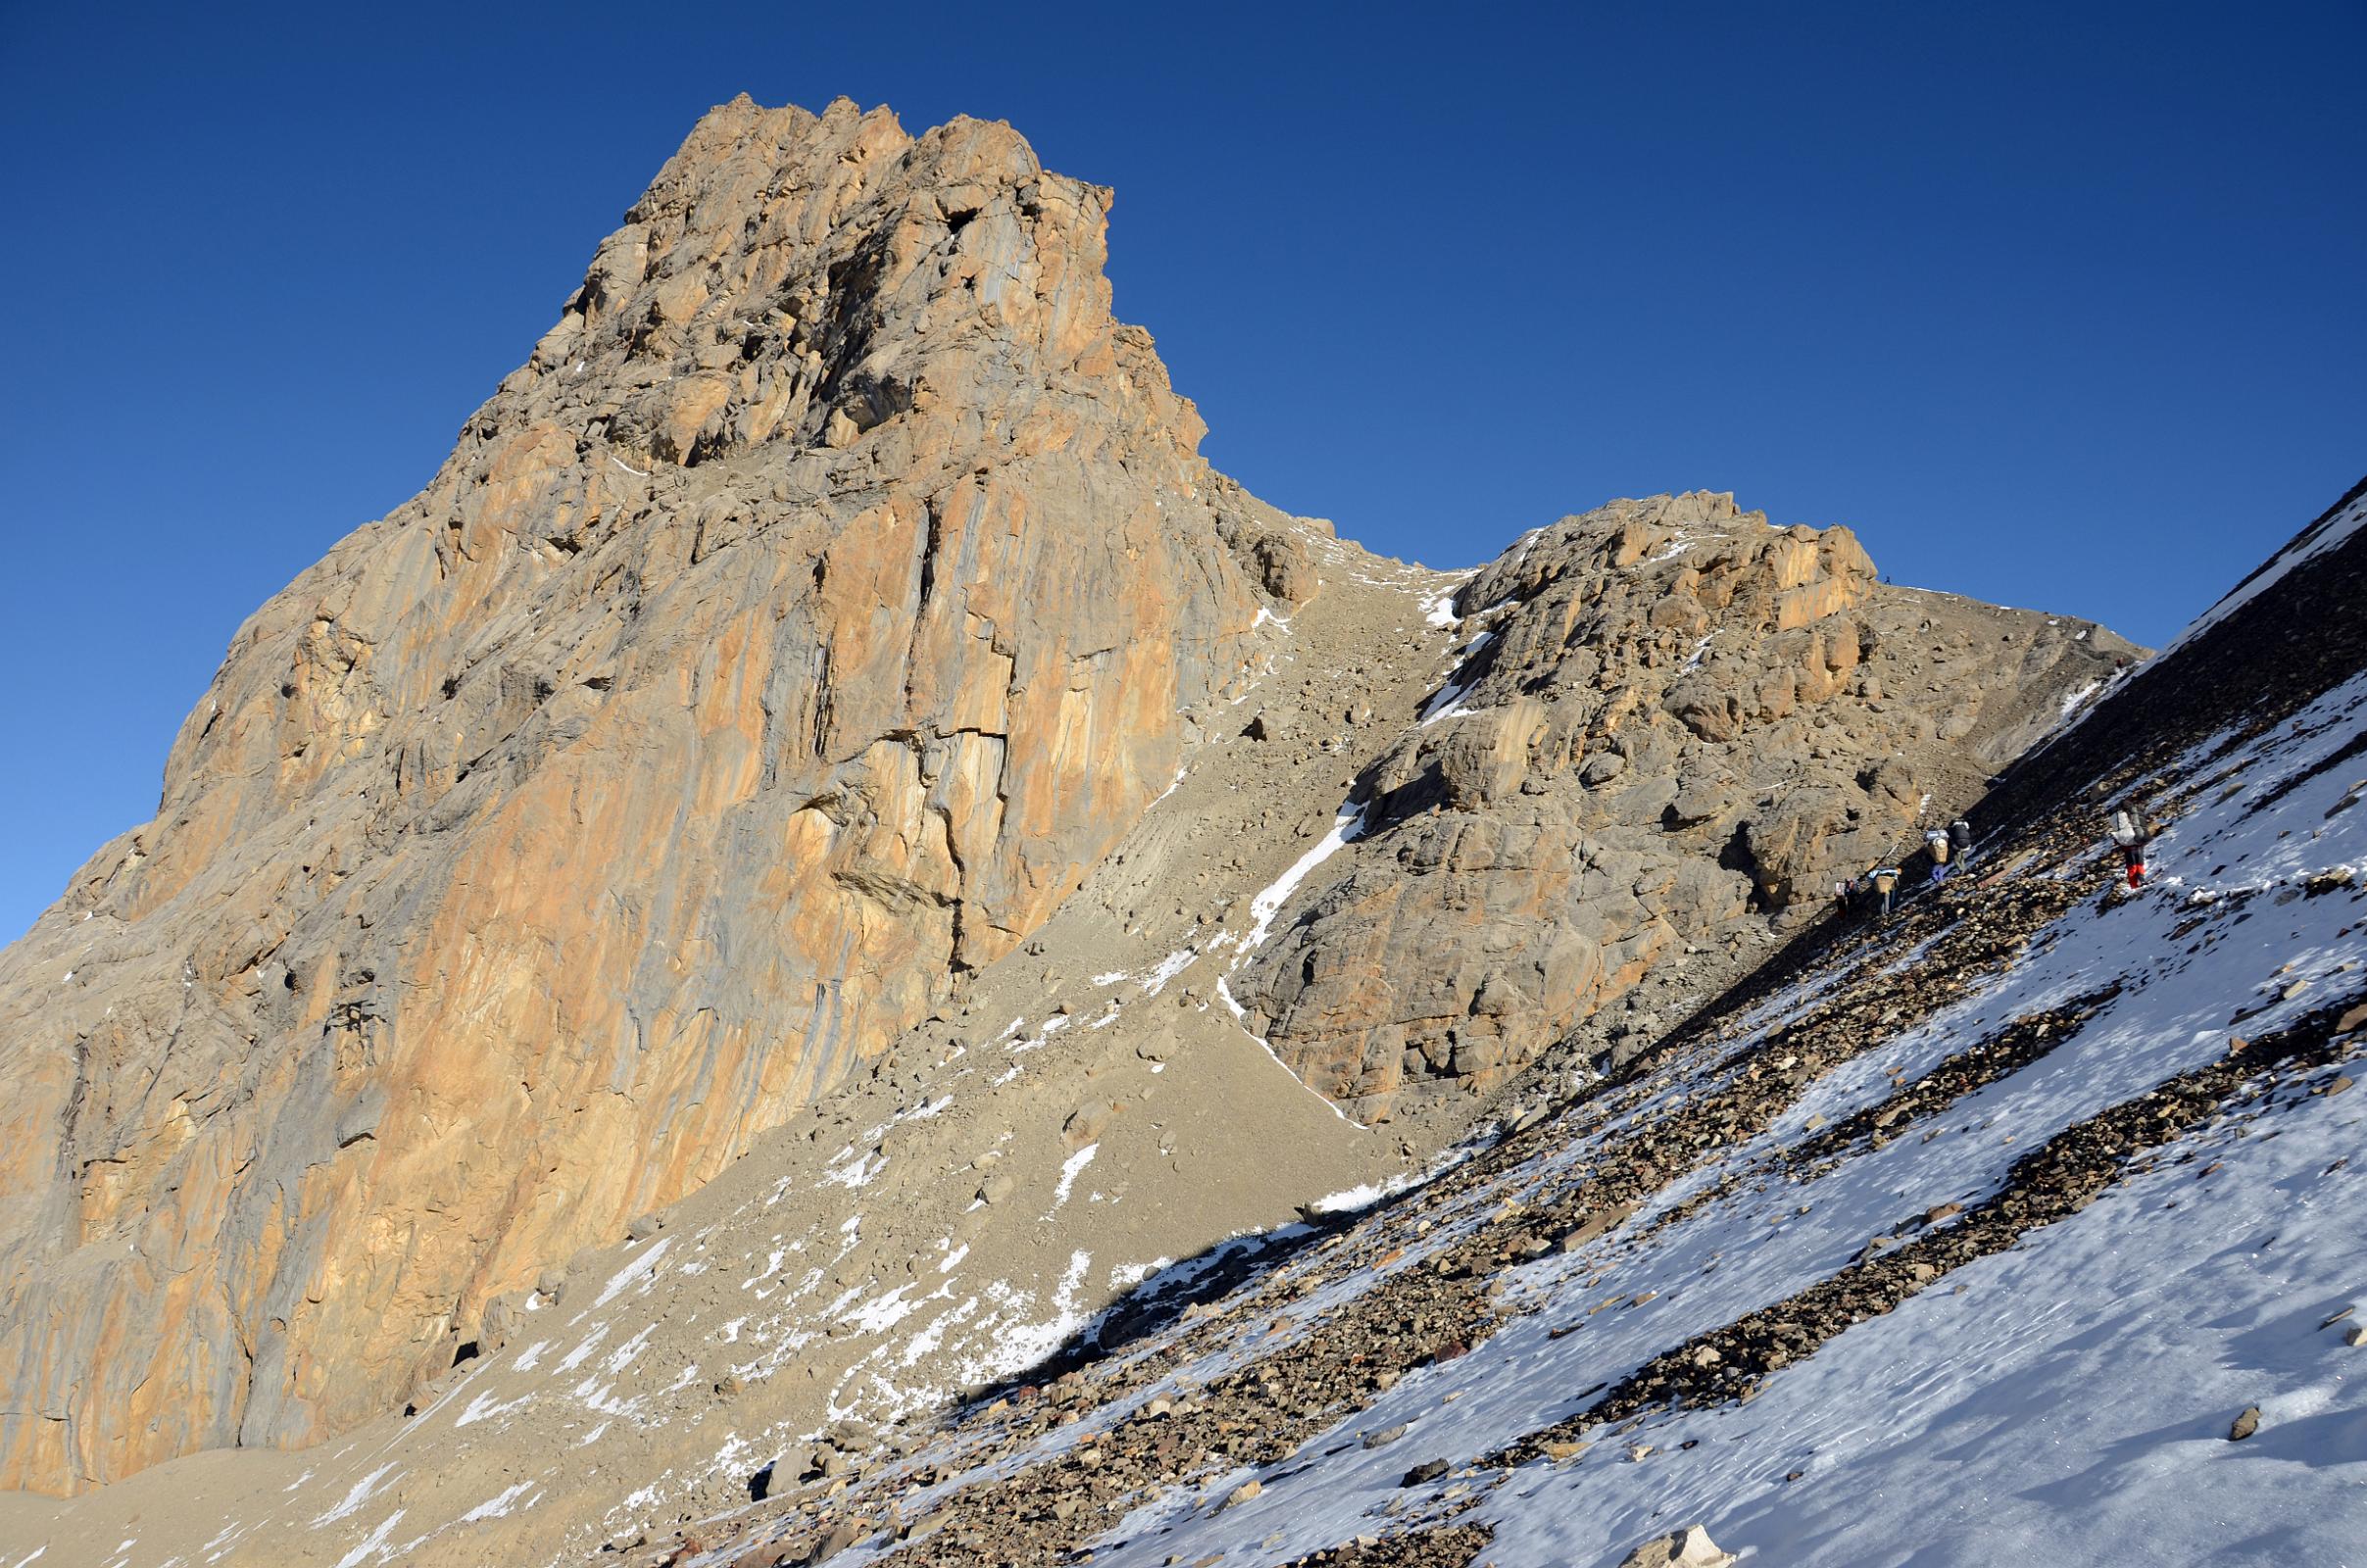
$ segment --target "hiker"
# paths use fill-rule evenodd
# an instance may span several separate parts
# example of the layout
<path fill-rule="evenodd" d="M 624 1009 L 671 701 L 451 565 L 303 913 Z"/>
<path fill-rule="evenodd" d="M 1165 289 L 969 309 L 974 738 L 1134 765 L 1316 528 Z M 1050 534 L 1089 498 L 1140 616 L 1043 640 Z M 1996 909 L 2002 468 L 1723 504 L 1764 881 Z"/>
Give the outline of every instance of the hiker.
<path fill-rule="evenodd" d="M 1869 869 L 1867 875 L 1880 902 L 1880 915 L 1886 919 L 1891 915 L 1893 906 L 1893 896 L 1901 873 L 1898 867 L 1882 866 Z"/>
<path fill-rule="evenodd" d="M 1948 833 L 1945 829 L 1934 828 L 1925 833 L 1926 848 L 1932 862 L 1929 878 L 1931 884 L 1936 885 L 1945 880 L 1950 869 L 1950 841 Z"/>
<path fill-rule="evenodd" d="M 1948 834 L 1952 850 L 1952 859 L 1959 864 L 1969 860 L 1972 844 L 1972 831 L 1967 818 L 1959 816 L 1948 825 Z"/>
<path fill-rule="evenodd" d="M 2124 808 L 2115 810 L 2110 820 L 2110 837 L 2123 856 L 2127 888 L 2133 892 L 2141 886 L 2146 871 L 2146 849 L 2159 827 L 2158 821 L 2149 821 L 2145 827 L 2141 827 Z"/>
<path fill-rule="evenodd" d="M 1835 915 L 1838 921 L 1847 923 L 1851 911 L 1851 883 L 1845 879 L 1834 883 L 1834 898 Z"/>

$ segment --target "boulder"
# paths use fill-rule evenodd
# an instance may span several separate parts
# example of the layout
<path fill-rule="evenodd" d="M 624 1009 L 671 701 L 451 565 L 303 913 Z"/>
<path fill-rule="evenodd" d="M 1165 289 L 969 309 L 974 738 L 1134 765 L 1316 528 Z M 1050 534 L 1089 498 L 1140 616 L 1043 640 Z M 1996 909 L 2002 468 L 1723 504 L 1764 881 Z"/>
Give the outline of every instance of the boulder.
<path fill-rule="evenodd" d="M 1736 1554 L 1720 1550 L 1702 1527 L 1692 1524 L 1666 1537 L 1656 1538 L 1642 1544 L 1622 1560 L 1619 1568 L 1723 1568 L 1738 1561 Z"/>

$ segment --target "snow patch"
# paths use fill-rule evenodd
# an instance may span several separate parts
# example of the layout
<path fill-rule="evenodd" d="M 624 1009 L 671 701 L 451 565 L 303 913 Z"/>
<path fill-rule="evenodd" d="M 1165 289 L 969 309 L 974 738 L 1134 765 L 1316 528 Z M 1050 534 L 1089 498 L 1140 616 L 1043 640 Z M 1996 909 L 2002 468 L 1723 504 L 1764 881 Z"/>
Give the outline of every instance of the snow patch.
<path fill-rule="evenodd" d="M 1251 906 L 1254 927 L 1238 944 L 1243 956 L 1262 943 L 1268 935 L 1273 918 L 1297 888 L 1326 859 L 1361 834 L 1367 803 L 1356 803 L 1338 812 L 1332 829 L 1272 884 L 1256 896 Z"/>
<path fill-rule="evenodd" d="M 462 1516 L 460 1522 L 466 1524 L 506 1516 L 521 1496 L 533 1487 L 534 1482 L 528 1481 L 517 1484 L 472 1508 Z"/>
<path fill-rule="evenodd" d="M 1472 667 L 1497 638 L 1497 632 L 1492 629 L 1479 634 L 1462 652 L 1456 665 L 1456 675 L 1428 699 L 1418 715 L 1418 722 L 1425 726 L 1469 710 L 1461 708 L 1462 701 L 1478 678 L 1478 672 Z"/>
<path fill-rule="evenodd" d="M 661 1239 L 612 1276 L 592 1304 L 593 1310 L 605 1306 L 634 1283 L 652 1278 L 658 1261 L 669 1248 L 672 1237 Z"/>
<path fill-rule="evenodd" d="M 554 1369 L 554 1373 L 566 1373 L 575 1371 L 589 1356 L 610 1332 L 609 1324 L 604 1323 L 595 1325 L 588 1337 L 558 1362 Z"/>
<path fill-rule="evenodd" d="M 1063 1163 L 1055 1194 L 1055 1210 L 1063 1205 L 1070 1196 L 1076 1178 L 1097 1156 L 1099 1142 L 1085 1146 L 1074 1153 Z"/>
<path fill-rule="evenodd" d="M 370 1557 L 388 1555 L 390 1535 L 405 1515 L 406 1510 L 399 1509 L 390 1515 L 366 1539 L 338 1561 L 336 1568 L 357 1568 Z"/>
<path fill-rule="evenodd" d="M 466 1427 L 480 1420 L 505 1416 L 522 1407 L 531 1401 L 532 1394 L 523 1395 L 506 1403 L 500 1401 L 496 1394 L 489 1391 L 477 1395 L 455 1420 L 455 1427 Z"/>
<path fill-rule="evenodd" d="M 315 1526 L 329 1524 L 351 1516 L 367 1503 L 397 1465 L 391 1462 L 370 1473 L 354 1484 L 342 1500 L 314 1519 Z"/>

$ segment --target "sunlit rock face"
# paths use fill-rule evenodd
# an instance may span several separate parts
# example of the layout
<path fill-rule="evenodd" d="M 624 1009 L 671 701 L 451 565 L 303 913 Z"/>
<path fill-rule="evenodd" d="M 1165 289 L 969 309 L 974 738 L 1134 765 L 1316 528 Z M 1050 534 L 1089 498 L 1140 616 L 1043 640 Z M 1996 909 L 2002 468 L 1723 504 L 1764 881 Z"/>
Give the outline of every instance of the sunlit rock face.
<path fill-rule="evenodd" d="M 762 110 L 743 99 L 708 115 L 607 241 L 555 326 L 464 426 L 455 452 L 416 500 L 347 537 L 245 624 L 173 747 L 156 818 L 105 847 L 0 966 L 0 1072 L 8 1086 L 0 1234 L 0 1485 L 71 1492 L 201 1446 L 303 1444 L 401 1402 L 543 1266 L 697 1185 L 1030 932 L 1171 780 L 1197 712 L 1243 673 L 1246 635 L 1272 597 L 1311 591 L 1259 509 L 1196 457 L 1202 426 L 1138 329 L 1114 322 L 1103 269 L 1109 191 L 1045 172 L 1010 127 L 962 120 L 914 139 L 885 112 Z"/>
<path fill-rule="evenodd" d="M 1325 866 L 1300 915 L 1232 979 L 1249 1021 L 1304 1079 L 1367 1120 L 1389 1117 L 1407 1095 L 1488 1090 L 1555 1042 L 1637 1043 L 1749 965 L 1771 933 L 1824 908 L 1834 881 L 1905 854 L 2061 714 L 2065 698 L 2126 664 L 2138 650 L 2095 624 L 1885 585 L 1848 528 L 1775 527 L 1726 495 L 1698 493 L 1617 502 L 1535 532 L 1469 579 L 1456 594 L 1463 652 L 1414 724 L 1359 775 L 1362 839 Z"/>

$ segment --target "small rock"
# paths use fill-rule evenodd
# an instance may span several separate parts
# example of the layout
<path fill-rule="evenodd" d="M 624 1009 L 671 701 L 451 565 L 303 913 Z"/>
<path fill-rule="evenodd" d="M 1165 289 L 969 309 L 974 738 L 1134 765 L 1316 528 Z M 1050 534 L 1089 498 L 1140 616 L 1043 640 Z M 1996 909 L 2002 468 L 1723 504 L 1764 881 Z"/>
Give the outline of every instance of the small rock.
<path fill-rule="evenodd" d="M 1257 1497 L 1262 1492 L 1262 1486 L 1259 1481 L 1253 1479 L 1235 1488 L 1227 1496 L 1222 1506 L 1228 1508 L 1240 1505 Z"/>
<path fill-rule="evenodd" d="M 841 1520 L 817 1541 L 805 1559 L 807 1564 L 818 1564 L 852 1546 L 861 1536 L 856 1524 L 853 1520 Z"/>
<path fill-rule="evenodd" d="M 1445 1459 L 1434 1459 L 1417 1465 L 1406 1472 L 1401 1482 L 1401 1487 L 1412 1487 L 1424 1485 L 1445 1475 L 1450 1467 Z"/>
<path fill-rule="evenodd" d="M 2357 1347 L 2367 1344 L 2367 1323 L 2354 1322 L 2343 1333 L 2343 1345 L 2350 1347 Z"/>
<path fill-rule="evenodd" d="M 1553 1460 L 1562 1461 L 1574 1458 L 1583 1453 L 1590 1446 L 1586 1442 L 1554 1440 L 1540 1444 L 1541 1450 Z"/>
<path fill-rule="evenodd" d="M 1624 1558 L 1618 1568 L 1723 1568 L 1738 1561 L 1736 1556 L 1720 1549 L 1701 1526 L 1687 1526 L 1671 1535 L 1648 1542 Z"/>
<path fill-rule="evenodd" d="M 1361 1446 L 1367 1450 L 1377 1448 L 1399 1441 L 1408 1432 L 1409 1426 L 1405 1422 L 1368 1432 L 1361 1441 Z"/>
<path fill-rule="evenodd" d="M 2228 1441 L 2233 1442 L 2244 1441 L 2256 1433 L 2260 1420 L 2260 1410 L 2256 1405 L 2247 1407 L 2235 1419 L 2228 1436 Z"/>
<path fill-rule="evenodd" d="M 1939 1224 L 1962 1212 L 1964 1207 L 1961 1203 L 1950 1201 L 1937 1205 L 1927 1211 L 1925 1218 L 1928 1224 Z"/>

